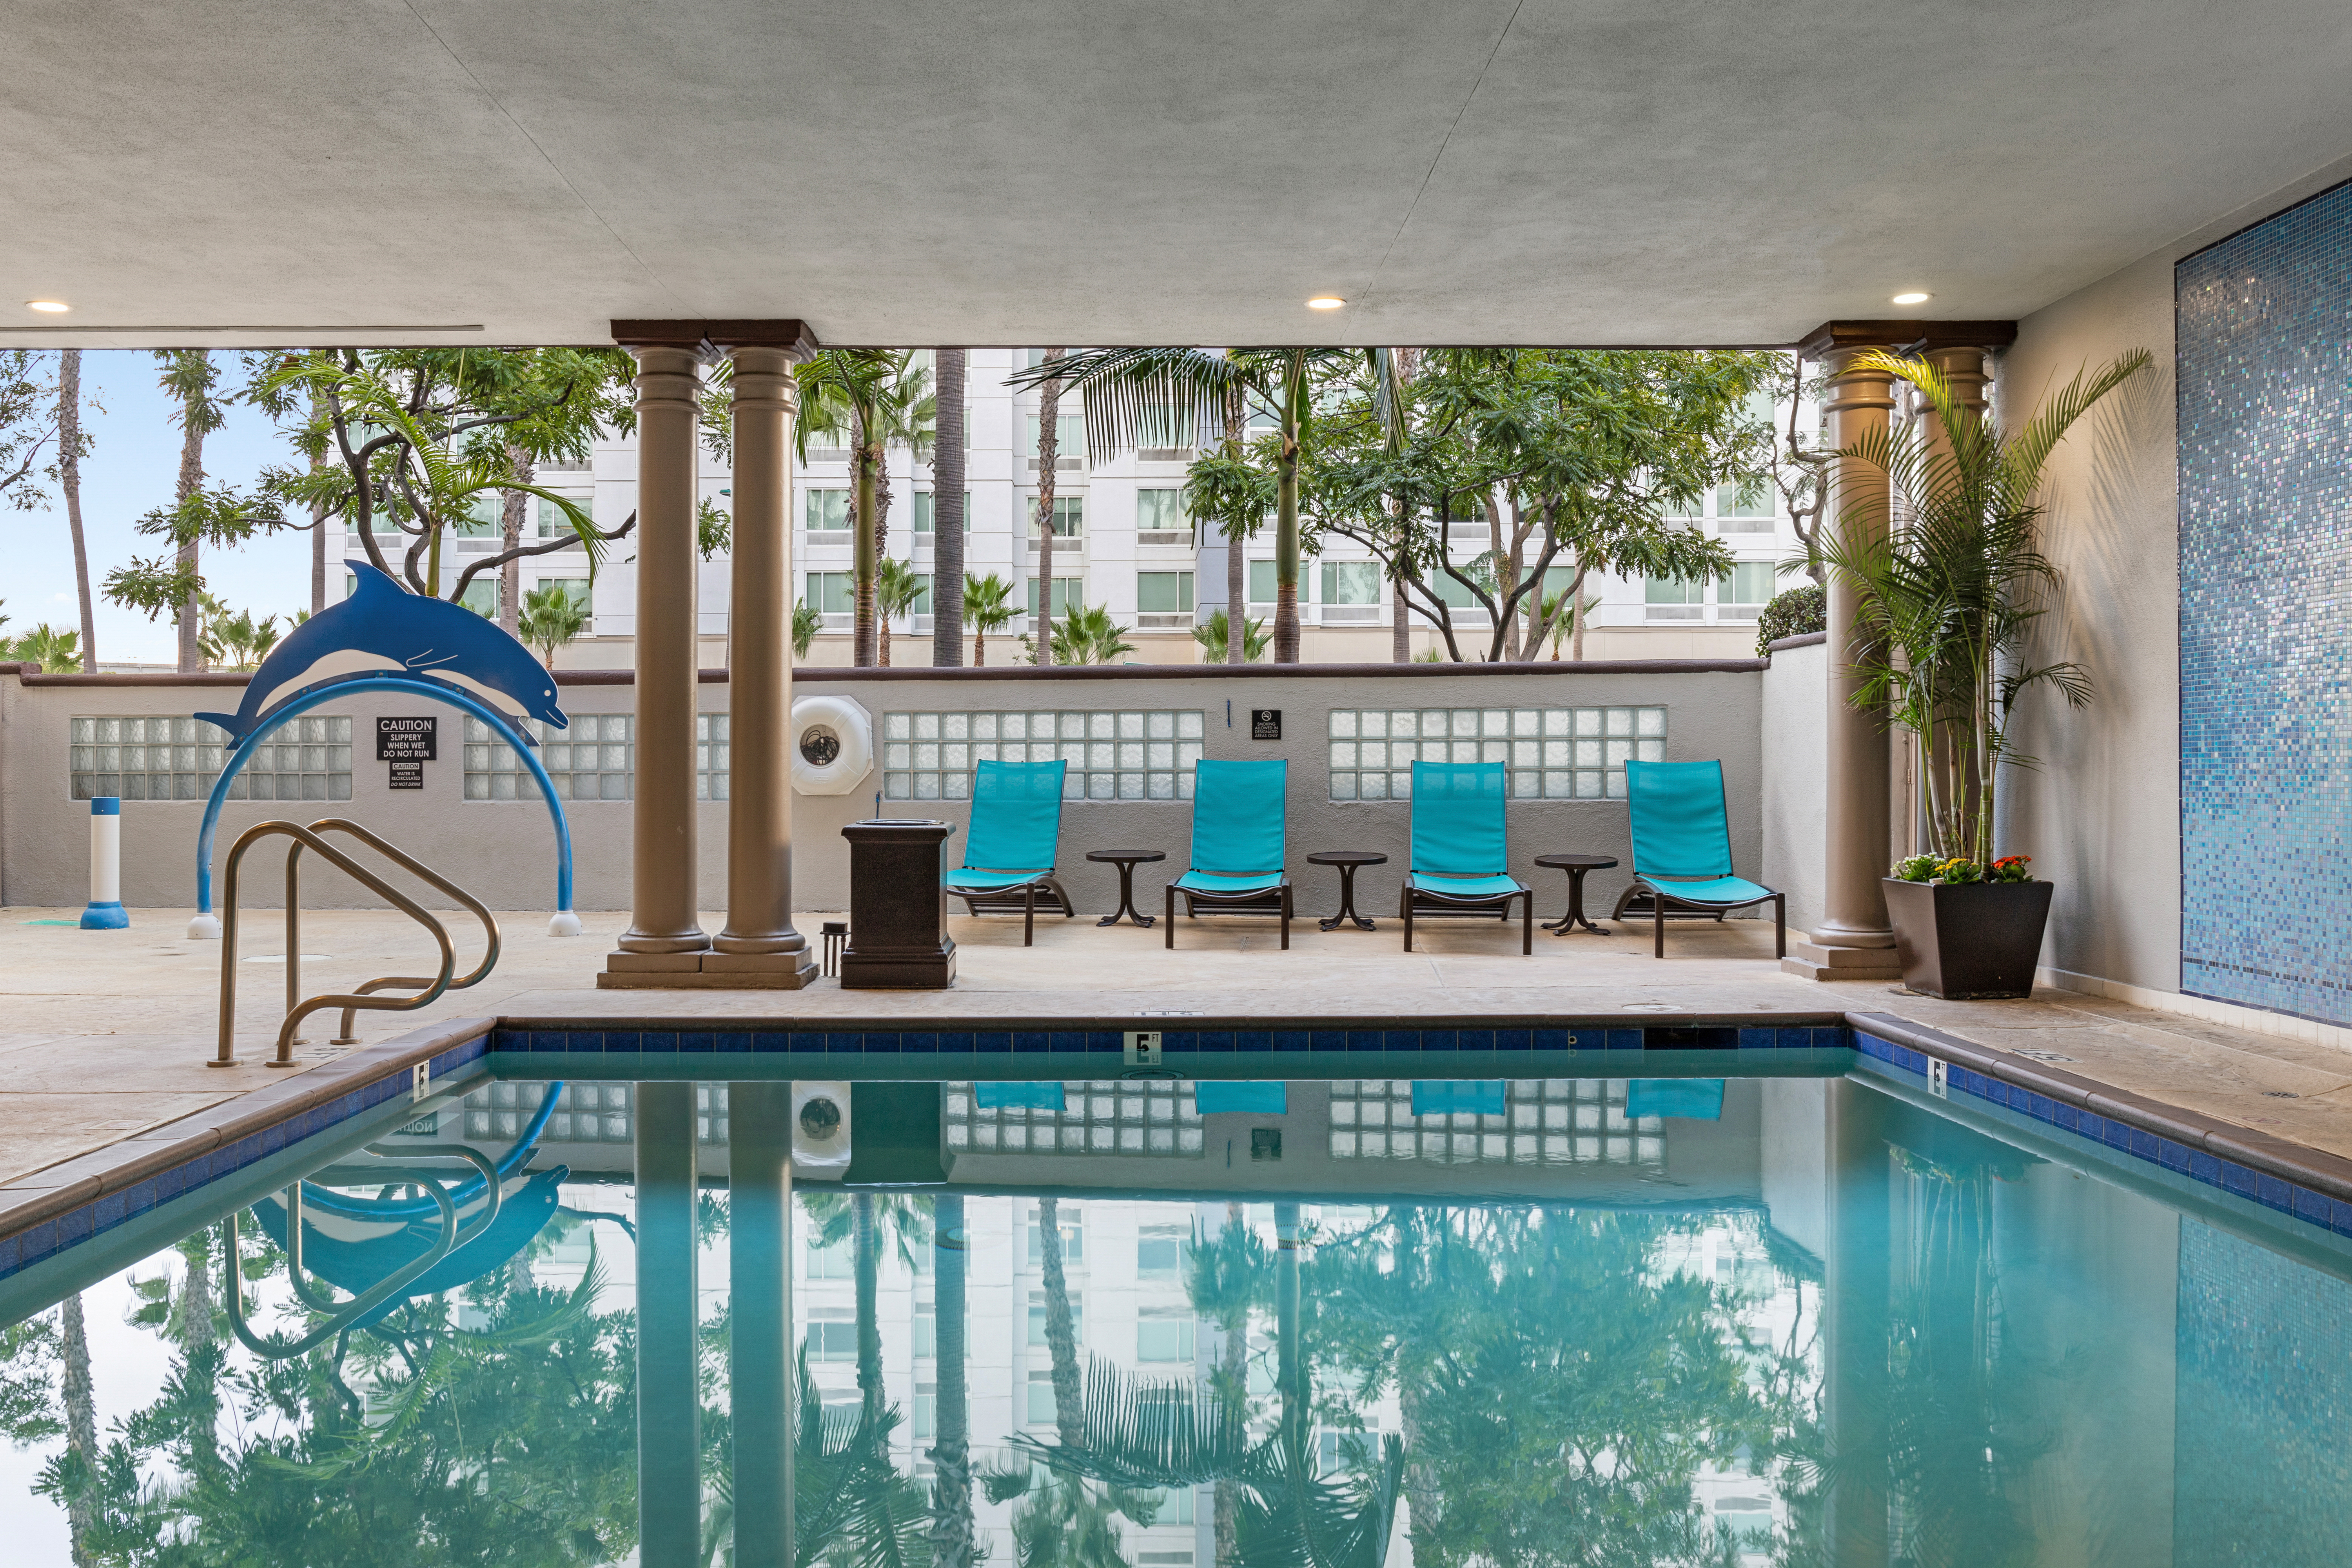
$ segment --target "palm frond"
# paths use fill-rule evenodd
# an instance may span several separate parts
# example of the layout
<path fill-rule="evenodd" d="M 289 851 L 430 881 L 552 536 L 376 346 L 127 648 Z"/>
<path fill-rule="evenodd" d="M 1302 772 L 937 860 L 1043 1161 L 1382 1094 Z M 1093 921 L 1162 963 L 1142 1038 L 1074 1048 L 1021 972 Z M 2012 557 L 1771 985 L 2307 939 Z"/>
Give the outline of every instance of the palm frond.
<path fill-rule="evenodd" d="M 1046 1443 L 1022 1434 L 1013 1437 L 1015 1450 L 1067 1474 L 1118 1486 L 1145 1488 L 1196 1484 L 1241 1474 L 1252 1453 L 1244 1412 L 1237 1405 L 1191 1381 L 1159 1383 L 1131 1377 L 1097 1357 L 1086 1368 L 1077 1428 L 1086 1438 L 1082 1447 Z"/>

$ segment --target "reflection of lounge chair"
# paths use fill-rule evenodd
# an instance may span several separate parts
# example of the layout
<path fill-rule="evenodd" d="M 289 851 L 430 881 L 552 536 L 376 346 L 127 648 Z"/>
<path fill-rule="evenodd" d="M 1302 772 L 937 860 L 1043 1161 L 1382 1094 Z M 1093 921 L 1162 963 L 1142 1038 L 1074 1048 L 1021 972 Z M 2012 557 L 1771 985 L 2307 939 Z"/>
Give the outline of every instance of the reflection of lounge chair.
<path fill-rule="evenodd" d="M 1415 915 L 1497 915 L 1507 922 L 1512 900 L 1523 900 L 1523 954 L 1531 952 L 1532 891 L 1507 873 L 1505 765 L 1501 763 L 1446 763 L 1414 761 L 1412 775 L 1411 863 L 1401 895 L 1404 948 L 1411 951 Z"/>
<path fill-rule="evenodd" d="M 964 865 L 942 877 L 947 892 L 964 900 L 971 913 L 1023 912 L 1024 947 L 1033 943 L 1034 915 L 1040 908 L 1069 918 L 1074 912 L 1066 891 L 1055 875 L 1066 762 L 1013 763 L 982 761 L 976 764 L 974 795 Z"/>
<path fill-rule="evenodd" d="M 1654 956 L 1664 957 L 1664 923 L 1669 912 L 1720 920 L 1729 911 L 1770 900 L 1775 909 L 1776 956 L 1785 957 L 1785 896 L 1734 875 L 1720 762 L 1647 763 L 1630 759 L 1625 765 L 1633 863 L 1633 880 L 1617 904 L 1613 918 L 1622 920 L 1633 899 L 1645 893 L 1651 900 Z"/>
<path fill-rule="evenodd" d="M 1188 918 L 1208 913 L 1273 913 L 1280 918 L 1280 946 L 1287 950 L 1293 891 L 1284 868 L 1286 763 L 1280 761 L 1203 761 L 1196 763 L 1192 841 L 1188 870 L 1167 884 L 1165 945 L 1172 950 L 1176 898 L 1182 893 Z"/>

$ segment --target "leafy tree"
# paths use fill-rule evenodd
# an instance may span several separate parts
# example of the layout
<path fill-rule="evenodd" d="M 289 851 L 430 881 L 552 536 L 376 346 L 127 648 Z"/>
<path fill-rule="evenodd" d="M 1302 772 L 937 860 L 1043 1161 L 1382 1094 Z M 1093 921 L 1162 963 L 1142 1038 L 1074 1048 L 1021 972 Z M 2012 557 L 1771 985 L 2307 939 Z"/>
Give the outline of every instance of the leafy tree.
<path fill-rule="evenodd" d="M 516 630 L 521 640 L 540 652 L 542 659 L 551 669 L 556 651 L 578 637 L 589 621 L 589 610 L 561 584 L 546 583 L 530 592 L 525 597 Z"/>
<path fill-rule="evenodd" d="M 1521 629 L 1517 614 L 1563 553 L 1573 574 L 1563 602 L 1573 610 L 1591 571 L 1690 579 L 1727 572 L 1730 553 L 1698 529 L 1665 520 L 1669 504 L 1693 508 L 1713 484 L 1748 477 L 1753 451 L 1742 439 L 1744 399 L 1769 369 L 1769 356 L 1706 352 L 1502 350 L 1431 350 L 1410 383 L 1344 367 L 1326 374 L 1319 393 L 1328 411 L 1318 423 L 1304 481 L 1316 531 L 1360 542 L 1381 560 L 1412 611 L 1436 627 L 1454 661 L 1466 658 L 1452 616 L 1454 601 L 1482 609 L 1492 628 L 1481 658 L 1498 660 L 1549 637 L 1548 624 Z M 1485 515 L 1488 547 L 1465 559 L 1455 556 L 1453 524 Z"/>
<path fill-rule="evenodd" d="M 1229 641 L 1230 633 L 1227 608 L 1220 607 L 1211 612 L 1202 624 L 1193 629 L 1193 639 L 1202 647 L 1207 663 L 1261 662 L 1272 637 L 1263 618 L 1244 618 L 1243 625 L 1243 648 L 1234 650 Z M 1239 660 L 1231 656 L 1237 651 L 1244 655 Z"/>
<path fill-rule="evenodd" d="M 992 572 L 966 578 L 963 595 L 963 614 L 974 635 L 974 667 L 985 666 L 985 637 L 991 631 L 1000 631 L 1015 618 L 1012 584 Z"/>
<path fill-rule="evenodd" d="M 63 408 L 58 384 L 44 353 L 27 349 L 0 349 L 0 501 L 17 510 L 32 510 L 43 506 L 45 499 L 37 481 L 46 474 L 42 458 L 60 441 L 60 421 Z"/>

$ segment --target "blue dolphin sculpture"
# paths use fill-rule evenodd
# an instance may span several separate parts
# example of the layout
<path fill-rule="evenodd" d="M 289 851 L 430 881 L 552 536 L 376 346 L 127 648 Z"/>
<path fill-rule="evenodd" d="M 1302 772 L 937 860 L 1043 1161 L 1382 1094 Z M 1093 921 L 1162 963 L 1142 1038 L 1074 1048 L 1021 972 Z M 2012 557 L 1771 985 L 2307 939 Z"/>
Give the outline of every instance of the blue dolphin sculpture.
<path fill-rule="evenodd" d="M 350 561 L 357 579 L 354 595 L 304 622 L 275 647 L 252 677 L 236 714 L 200 712 L 194 716 L 219 726 L 240 742 L 267 717 L 273 701 L 346 678 L 390 670 L 446 682 L 518 717 L 534 717 L 559 730 L 568 727 L 551 672 L 530 650 L 493 621 L 453 602 L 408 593 L 369 563 Z"/>

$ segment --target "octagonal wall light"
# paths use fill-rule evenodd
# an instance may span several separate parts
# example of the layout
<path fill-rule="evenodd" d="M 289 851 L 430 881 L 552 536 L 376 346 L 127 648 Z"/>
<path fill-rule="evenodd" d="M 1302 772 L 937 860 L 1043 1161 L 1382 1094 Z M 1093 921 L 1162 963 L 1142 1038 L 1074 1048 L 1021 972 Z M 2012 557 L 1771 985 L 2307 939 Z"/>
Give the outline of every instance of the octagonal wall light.
<path fill-rule="evenodd" d="M 26 302 L 27 308 L 33 310 L 45 313 L 63 313 L 70 310 L 70 306 L 65 302 L 50 300 L 35 300 Z"/>
<path fill-rule="evenodd" d="M 1307 308 L 1321 310 L 1336 310 L 1343 307 L 1346 302 L 1341 297 L 1325 295 L 1308 299 L 1306 302 Z"/>
<path fill-rule="evenodd" d="M 1914 306 L 1927 303 L 1931 298 L 1929 293 L 1923 291 L 1907 291 L 1892 297 L 1891 302 L 1898 306 Z"/>

